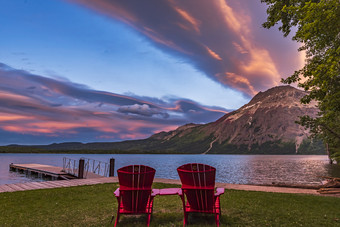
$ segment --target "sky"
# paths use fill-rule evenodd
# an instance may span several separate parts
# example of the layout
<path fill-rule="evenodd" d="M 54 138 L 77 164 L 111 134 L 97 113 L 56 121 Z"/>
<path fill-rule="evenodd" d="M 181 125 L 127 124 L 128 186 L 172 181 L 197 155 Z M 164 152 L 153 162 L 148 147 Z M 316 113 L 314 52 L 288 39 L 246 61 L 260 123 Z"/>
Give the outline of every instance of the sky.
<path fill-rule="evenodd" d="M 260 26 L 266 19 L 266 5 L 254 0 L 185 0 L 95 0 L 0 0 L 0 145 L 17 144 L 45 144 L 65 142 L 110 142 L 135 139 L 144 139 L 155 133 L 173 130 L 182 125 L 190 123 L 202 124 L 215 121 L 227 113 L 249 102 L 253 96 L 272 87 L 281 85 L 280 80 L 290 75 L 304 64 L 304 56 L 296 50 L 300 47 L 289 38 L 284 38 L 277 28 L 268 30 Z"/>

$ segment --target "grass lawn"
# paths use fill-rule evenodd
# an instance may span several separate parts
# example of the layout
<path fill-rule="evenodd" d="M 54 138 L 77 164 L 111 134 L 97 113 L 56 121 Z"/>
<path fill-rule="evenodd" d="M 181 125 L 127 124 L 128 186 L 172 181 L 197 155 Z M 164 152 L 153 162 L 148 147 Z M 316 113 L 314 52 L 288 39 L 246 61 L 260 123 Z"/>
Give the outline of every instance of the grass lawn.
<path fill-rule="evenodd" d="M 112 215 L 116 215 L 117 202 L 113 195 L 113 191 L 117 188 L 119 184 L 100 184 L 102 185 L 85 186 L 17 192 L 0 193 L 0 226 L 109 226 Z M 227 189 L 225 194 L 221 196 L 222 211 L 221 226 L 319 226 L 340 226 L 340 198 L 305 195 L 239 191 Z M 179 196 L 156 196 L 154 203 L 154 212 L 152 217 L 151 226 L 182 226 L 183 216 L 181 202 Z M 189 226 L 215 226 L 214 215 L 197 215 L 189 215 Z M 121 216 L 120 226 L 146 226 L 146 216 Z M 180 187 L 175 185 L 155 183 L 153 188 Z"/>

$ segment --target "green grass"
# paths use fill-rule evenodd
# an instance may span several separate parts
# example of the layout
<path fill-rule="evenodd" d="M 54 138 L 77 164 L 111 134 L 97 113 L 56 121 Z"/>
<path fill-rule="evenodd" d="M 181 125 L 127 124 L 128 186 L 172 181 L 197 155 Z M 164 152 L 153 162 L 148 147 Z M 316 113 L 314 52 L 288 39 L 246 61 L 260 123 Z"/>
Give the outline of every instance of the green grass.
<path fill-rule="evenodd" d="M 116 200 L 113 195 L 113 191 L 117 188 L 119 184 L 103 184 L 101 185 L 85 186 L 6 193 L 0 193 L 0 226 L 109 226 L 112 215 L 116 215 Z M 222 209 L 221 226 L 340 226 L 340 198 L 305 195 L 239 191 L 227 189 L 225 194 L 221 196 Z M 176 196 L 159 196 L 155 198 L 154 209 L 151 226 L 182 226 L 183 215 L 180 198 Z M 214 217 L 210 215 L 203 215 L 198 214 L 189 216 L 190 226 L 214 226 Z M 120 226 L 146 226 L 146 216 L 122 216 L 120 220 Z M 155 183 L 153 188 L 176 187 L 180 186 Z"/>

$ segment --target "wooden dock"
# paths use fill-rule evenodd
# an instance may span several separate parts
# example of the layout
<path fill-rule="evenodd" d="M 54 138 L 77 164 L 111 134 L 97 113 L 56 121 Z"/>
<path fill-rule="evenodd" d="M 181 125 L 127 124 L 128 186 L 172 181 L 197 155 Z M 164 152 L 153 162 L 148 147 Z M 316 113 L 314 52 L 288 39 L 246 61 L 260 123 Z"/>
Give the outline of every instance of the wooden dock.
<path fill-rule="evenodd" d="M 62 167 L 58 167 L 54 166 L 39 164 L 15 164 L 11 163 L 9 167 L 11 171 L 26 172 L 24 173 L 35 174 L 44 177 L 49 177 L 53 180 L 65 180 L 76 179 L 76 177 L 67 173 L 62 171 L 63 169 Z M 101 178 L 103 177 L 99 175 L 94 173 L 89 172 L 85 175 L 87 179 L 97 178 Z"/>
<path fill-rule="evenodd" d="M 86 185 L 90 185 L 108 183 L 114 183 L 118 182 L 118 178 L 116 177 L 101 177 L 99 178 L 85 179 L 63 180 L 50 181 L 38 182 L 30 182 L 22 183 L 10 184 L 0 185 L 0 193 L 5 192 L 25 191 L 27 190 L 48 189 L 53 188 L 68 187 Z"/>
<path fill-rule="evenodd" d="M 114 176 L 114 165 L 115 161 L 112 157 L 109 164 L 107 163 L 91 159 L 84 159 L 82 157 L 79 161 L 63 157 L 63 165 L 66 167 L 64 172 L 62 167 L 40 164 L 15 164 L 11 163 L 9 166 L 10 171 L 25 173 L 29 176 L 35 175 L 39 178 L 51 180 L 49 181 L 20 183 L 0 185 L 0 192 L 9 192 L 30 190 L 51 188 L 66 187 L 97 184 L 118 182 L 118 178 Z"/>

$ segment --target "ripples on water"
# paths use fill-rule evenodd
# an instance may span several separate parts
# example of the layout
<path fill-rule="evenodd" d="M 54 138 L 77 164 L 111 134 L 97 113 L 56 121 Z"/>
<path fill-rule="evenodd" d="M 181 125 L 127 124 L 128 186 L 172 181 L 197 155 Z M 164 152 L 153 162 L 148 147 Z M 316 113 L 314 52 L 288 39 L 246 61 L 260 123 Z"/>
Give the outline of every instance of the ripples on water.
<path fill-rule="evenodd" d="M 176 168 L 184 164 L 193 162 L 202 163 L 213 166 L 217 169 L 216 178 L 217 182 L 241 184 L 269 184 L 273 183 L 302 184 L 320 184 L 321 180 L 320 176 L 325 176 L 340 177 L 340 166 L 328 164 L 328 160 L 327 156 L 270 155 L 118 155 L 96 154 L 4 154 L 0 154 L 0 184 L 19 183 L 33 181 L 40 181 L 36 178 L 27 178 L 25 175 L 9 171 L 9 163 L 35 163 L 62 166 L 62 158 L 65 157 L 76 159 L 83 157 L 108 162 L 110 158 L 116 158 L 116 169 L 124 166 L 134 164 L 141 164 L 150 166 L 156 169 L 156 177 L 161 178 L 178 179 Z"/>

